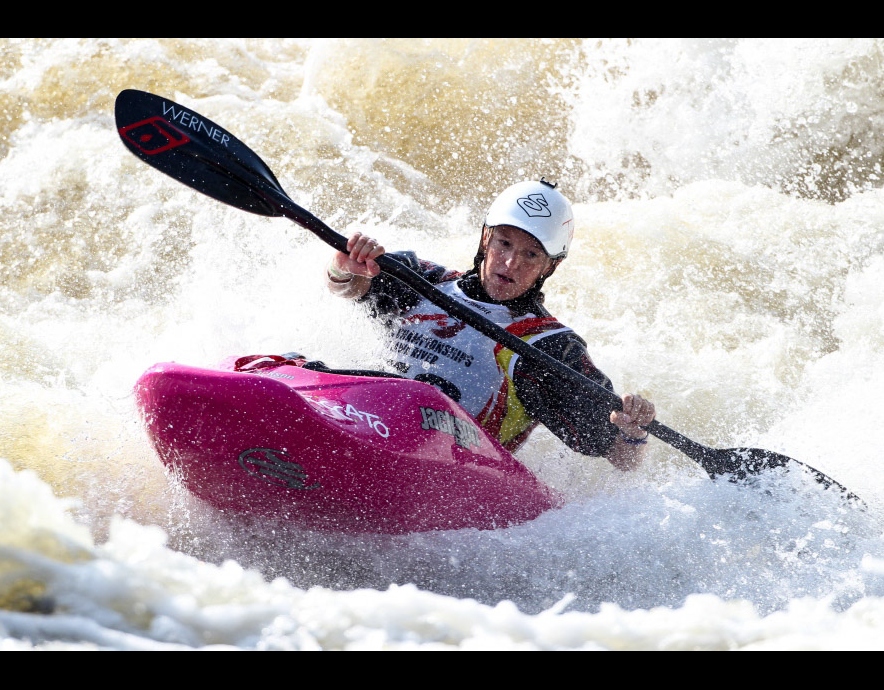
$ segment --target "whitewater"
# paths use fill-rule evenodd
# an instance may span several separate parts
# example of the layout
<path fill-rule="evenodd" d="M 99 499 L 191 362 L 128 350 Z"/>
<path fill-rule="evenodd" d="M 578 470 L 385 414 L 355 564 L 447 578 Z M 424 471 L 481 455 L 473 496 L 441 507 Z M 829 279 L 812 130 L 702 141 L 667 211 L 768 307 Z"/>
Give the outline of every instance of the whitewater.
<path fill-rule="evenodd" d="M 9 39 L 0 39 L 0 433 L 0 650 L 623 650 L 884 650 L 884 491 L 877 398 L 884 385 L 884 216 L 884 39 Z M 132 385 L 149 366 L 166 361 L 209 367 L 232 355 L 299 352 L 338 367 L 374 366 L 382 347 L 371 318 L 323 288 L 330 247 L 291 221 L 248 214 L 199 194 L 137 160 L 121 143 L 114 121 L 114 98 L 127 88 L 149 91 L 193 109 L 231 132 L 263 158 L 292 199 L 341 233 L 369 232 L 389 250 L 408 250 L 456 269 L 470 266 L 485 207 L 503 187 L 526 178 L 555 180 L 574 204 L 576 228 L 571 254 L 546 285 L 549 310 L 585 338 L 593 359 L 621 393 L 635 391 L 654 401 L 659 421 L 710 447 L 762 447 L 816 467 L 862 497 L 864 509 L 799 473 L 775 469 L 745 484 L 711 480 L 695 462 L 656 439 L 640 471 L 620 474 L 603 460 L 578 456 L 541 428 L 517 457 L 568 500 L 562 508 L 509 528 L 358 536 L 304 532 L 283 523 L 222 516 L 186 493 L 155 457 L 136 409 Z"/>

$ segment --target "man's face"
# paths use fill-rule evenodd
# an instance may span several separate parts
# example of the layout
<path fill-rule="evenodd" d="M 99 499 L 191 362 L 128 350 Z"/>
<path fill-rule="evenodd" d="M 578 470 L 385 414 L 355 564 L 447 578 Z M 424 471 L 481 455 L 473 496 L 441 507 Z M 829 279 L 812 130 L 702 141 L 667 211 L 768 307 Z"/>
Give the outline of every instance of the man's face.
<path fill-rule="evenodd" d="M 489 296 L 496 300 L 504 301 L 516 298 L 522 295 L 532 287 L 540 277 L 548 271 L 552 263 L 542 246 L 536 239 L 527 233 L 514 227 L 502 225 L 490 229 L 490 235 L 485 252 L 485 258 L 480 271 L 480 278 L 483 286 Z"/>

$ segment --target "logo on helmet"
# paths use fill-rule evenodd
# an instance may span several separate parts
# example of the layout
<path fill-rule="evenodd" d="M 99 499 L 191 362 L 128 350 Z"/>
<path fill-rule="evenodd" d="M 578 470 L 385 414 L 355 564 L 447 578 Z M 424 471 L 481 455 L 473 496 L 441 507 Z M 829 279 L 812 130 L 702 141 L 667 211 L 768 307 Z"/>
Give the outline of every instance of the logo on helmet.
<path fill-rule="evenodd" d="M 542 193 L 535 193 L 526 197 L 522 197 L 517 200 L 519 207 L 530 217 L 550 217 L 551 213 L 548 202 L 544 197 Z"/>

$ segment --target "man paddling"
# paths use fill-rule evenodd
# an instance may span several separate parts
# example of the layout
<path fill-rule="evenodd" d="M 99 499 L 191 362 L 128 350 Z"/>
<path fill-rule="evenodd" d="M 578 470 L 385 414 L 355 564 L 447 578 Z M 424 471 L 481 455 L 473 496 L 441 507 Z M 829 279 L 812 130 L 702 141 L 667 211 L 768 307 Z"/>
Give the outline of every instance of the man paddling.
<path fill-rule="evenodd" d="M 622 396 L 622 410 L 610 412 L 580 390 L 450 316 L 393 276 L 383 273 L 375 260 L 386 251 L 376 240 L 357 232 L 348 239 L 347 252 L 336 252 L 328 267 L 328 287 L 333 294 L 365 304 L 373 315 L 383 320 L 390 337 L 390 365 L 406 377 L 432 383 L 458 402 L 512 453 L 523 443 L 538 424 L 543 424 L 572 449 L 586 455 L 604 457 L 620 470 L 633 470 L 640 465 L 649 433 L 643 428 L 655 418 L 654 404 L 638 395 Z M 448 295 L 613 392 L 612 381 L 593 365 L 584 340 L 557 320 L 544 308 L 542 287 L 568 253 L 574 225 L 571 203 L 551 184 L 544 180 L 520 182 L 505 189 L 489 207 L 472 269 L 461 273 L 421 259 L 409 251 L 390 254 Z"/>

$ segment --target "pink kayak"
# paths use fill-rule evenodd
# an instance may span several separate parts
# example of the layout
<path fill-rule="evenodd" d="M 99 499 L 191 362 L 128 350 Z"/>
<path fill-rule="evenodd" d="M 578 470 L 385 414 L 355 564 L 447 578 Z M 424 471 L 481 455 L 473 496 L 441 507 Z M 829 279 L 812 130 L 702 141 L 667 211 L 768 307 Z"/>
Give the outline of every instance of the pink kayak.
<path fill-rule="evenodd" d="M 562 504 L 562 499 L 490 436 L 455 402 L 427 383 L 379 375 L 375 372 L 333 372 L 321 366 L 313 370 L 302 356 L 231 357 L 214 370 L 171 363 L 155 364 L 140 377 L 135 388 L 137 403 L 150 440 L 162 462 L 190 493 L 227 514 L 276 518 L 309 530 L 345 533 L 402 533 L 470 528 L 486 530 L 524 523 Z"/>

